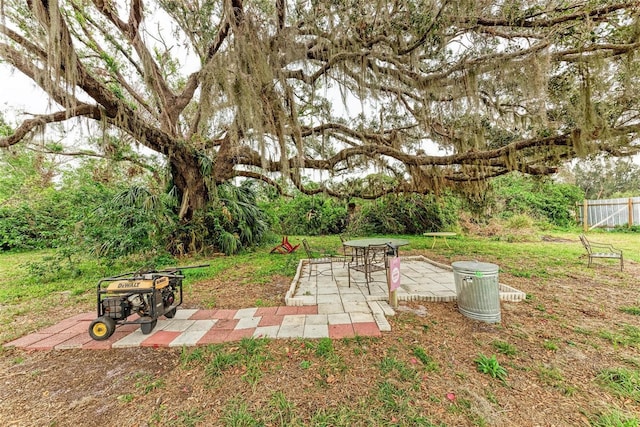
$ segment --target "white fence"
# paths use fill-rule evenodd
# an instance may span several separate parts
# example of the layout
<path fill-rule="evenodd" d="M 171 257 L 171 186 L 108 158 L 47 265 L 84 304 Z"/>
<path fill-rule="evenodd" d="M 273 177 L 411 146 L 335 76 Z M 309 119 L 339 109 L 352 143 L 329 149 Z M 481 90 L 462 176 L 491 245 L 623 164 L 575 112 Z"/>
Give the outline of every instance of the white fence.
<path fill-rule="evenodd" d="M 583 224 L 583 229 L 586 231 L 596 228 L 612 228 L 618 226 L 625 226 L 640 225 L 640 197 L 634 197 L 630 198 L 607 199 L 593 200 L 584 200 L 583 206 L 577 205 L 578 220 Z"/>

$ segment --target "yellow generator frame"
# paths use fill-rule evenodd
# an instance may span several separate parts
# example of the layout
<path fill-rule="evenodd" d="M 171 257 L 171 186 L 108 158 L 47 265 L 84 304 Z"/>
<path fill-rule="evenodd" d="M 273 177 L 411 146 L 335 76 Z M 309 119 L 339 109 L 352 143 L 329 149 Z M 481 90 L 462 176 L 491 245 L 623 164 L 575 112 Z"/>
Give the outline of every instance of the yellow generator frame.
<path fill-rule="evenodd" d="M 143 334 L 149 334 L 156 327 L 158 317 L 173 318 L 183 299 L 182 281 L 184 277 L 182 269 L 206 267 L 209 265 L 200 265 L 187 267 L 178 267 L 161 270 L 142 271 L 122 274 L 117 276 L 101 279 L 97 285 L 97 318 L 89 325 L 89 335 L 96 340 L 107 340 L 115 331 L 117 325 L 132 324 L 139 325 Z"/>

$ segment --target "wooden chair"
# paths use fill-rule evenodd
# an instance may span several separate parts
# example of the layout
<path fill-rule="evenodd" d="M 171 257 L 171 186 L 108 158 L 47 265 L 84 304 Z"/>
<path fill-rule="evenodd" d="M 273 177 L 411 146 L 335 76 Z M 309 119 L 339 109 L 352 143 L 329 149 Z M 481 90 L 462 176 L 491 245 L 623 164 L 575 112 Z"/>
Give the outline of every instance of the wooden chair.
<path fill-rule="evenodd" d="M 314 266 L 315 266 L 316 276 L 316 284 L 317 282 L 317 277 L 319 273 L 318 269 L 318 265 L 324 264 L 328 264 L 330 267 L 331 277 L 334 278 L 332 265 L 333 257 L 329 254 L 321 254 L 320 256 L 316 257 L 310 247 L 306 239 L 303 239 L 302 242 L 304 248 L 307 255 L 309 267 L 309 278 L 310 278 Z"/>
<path fill-rule="evenodd" d="M 588 267 L 591 266 L 593 259 L 597 258 L 606 259 L 619 259 L 620 263 L 620 270 L 623 271 L 623 254 L 622 250 L 616 248 L 609 244 L 590 242 L 583 233 L 579 237 L 588 255 Z"/>

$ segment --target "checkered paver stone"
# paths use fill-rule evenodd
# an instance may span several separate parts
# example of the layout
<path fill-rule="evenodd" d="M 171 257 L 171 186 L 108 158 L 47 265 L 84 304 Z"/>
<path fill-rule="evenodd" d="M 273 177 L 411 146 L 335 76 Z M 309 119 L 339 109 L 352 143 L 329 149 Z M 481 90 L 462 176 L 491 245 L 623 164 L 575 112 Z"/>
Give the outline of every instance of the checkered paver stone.
<path fill-rule="evenodd" d="M 179 309 L 174 319 L 159 318 L 155 328 L 147 335 L 143 334 L 137 325 L 126 325 L 118 326 L 115 333 L 106 341 L 93 341 L 88 334 L 89 323 L 95 318 L 95 314 L 87 314 L 66 319 L 50 327 L 7 343 L 5 347 L 13 347 L 31 350 L 95 349 L 145 347 L 174 347 L 202 345 L 240 340 L 244 338 L 319 338 L 328 337 L 335 338 L 352 337 L 359 331 L 359 335 L 379 336 L 381 331 L 372 329 L 372 325 L 353 327 L 347 313 L 340 324 L 331 324 L 335 321 L 334 315 L 318 314 L 318 306 L 305 306 L 293 307 L 284 306 L 280 307 L 254 308 L 237 310 L 185 310 L 183 314 Z"/>

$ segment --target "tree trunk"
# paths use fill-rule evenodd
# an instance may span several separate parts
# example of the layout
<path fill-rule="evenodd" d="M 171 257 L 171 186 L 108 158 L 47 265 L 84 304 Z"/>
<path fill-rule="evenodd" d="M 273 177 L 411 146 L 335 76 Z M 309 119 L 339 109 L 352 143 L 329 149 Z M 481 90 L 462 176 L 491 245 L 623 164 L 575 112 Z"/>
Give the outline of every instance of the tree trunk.
<path fill-rule="evenodd" d="M 209 197 L 208 191 L 197 156 L 192 152 L 186 150 L 183 152 L 176 152 L 169 158 L 172 176 L 177 192 L 177 196 L 180 203 L 179 217 L 182 222 L 189 222 L 197 211 L 204 209 L 208 201 Z"/>

